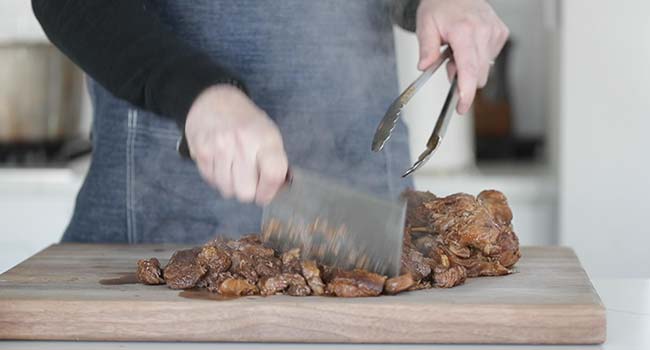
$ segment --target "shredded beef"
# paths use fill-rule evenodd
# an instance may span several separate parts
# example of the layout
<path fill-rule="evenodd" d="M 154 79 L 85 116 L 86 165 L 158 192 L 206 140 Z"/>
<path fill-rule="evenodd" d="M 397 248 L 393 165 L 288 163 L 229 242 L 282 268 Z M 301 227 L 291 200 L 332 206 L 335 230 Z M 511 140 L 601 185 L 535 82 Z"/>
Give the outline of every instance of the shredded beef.
<path fill-rule="evenodd" d="M 349 271 L 319 264 L 315 261 L 302 259 L 300 249 L 294 249 L 284 252 L 277 252 L 263 245 L 260 235 L 249 235 L 236 240 L 215 239 L 200 247 L 175 252 L 163 271 L 157 258 L 138 261 L 137 278 L 143 284 L 167 284 L 171 289 L 201 288 L 226 296 L 265 295 L 287 294 L 292 296 L 325 295 L 344 297 L 365 297 L 431 288 L 449 288 L 462 284 L 470 277 L 507 275 L 512 272 L 512 267 L 520 259 L 519 242 L 512 228 L 512 214 L 505 196 L 500 192 L 492 190 L 482 191 L 477 197 L 461 193 L 439 198 L 428 192 L 407 191 L 402 195 L 407 201 L 407 217 L 404 233 L 400 275 L 391 278 L 359 269 Z"/>

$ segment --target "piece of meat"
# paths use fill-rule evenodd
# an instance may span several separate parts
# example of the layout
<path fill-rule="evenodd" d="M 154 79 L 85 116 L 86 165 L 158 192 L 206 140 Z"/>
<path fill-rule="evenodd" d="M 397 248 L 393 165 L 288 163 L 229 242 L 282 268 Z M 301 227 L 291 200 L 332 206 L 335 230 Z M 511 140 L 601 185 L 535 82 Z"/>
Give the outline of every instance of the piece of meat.
<path fill-rule="evenodd" d="M 325 292 L 325 285 L 321 277 L 321 273 L 316 262 L 312 260 L 306 260 L 301 262 L 302 274 L 311 290 L 313 295 L 323 295 Z"/>
<path fill-rule="evenodd" d="M 277 294 L 281 294 L 286 291 L 287 294 L 293 296 L 305 296 L 311 294 L 311 290 L 307 285 L 305 280 L 302 275 L 296 274 L 284 273 L 276 276 L 260 279 L 259 285 L 260 293 L 265 296 Z"/>
<path fill-rule="evenodd" d="M 331 272 L 330 278 L 327 282 L 326 291 L 329 294 L 341 297 L 361 297 L 376 296 L 382 293 L 386 277 L 363 270 L 356 269 L 351 271 L 339 270 L 335 270 Z"/>
<path fill-rule="evenodd" d="M 264 278 L 279 275 L 282 271 L 282 263 L 280 259 L 274 256 L 263 256 L 255 258 L 255 270 L 259 278 Z"/>
<path fill-rule="evenodd" d="M 293 274 L 295 273 L 300 274 L 302 269 L 300 262 L 300 249 L 296 248 L 283 253 L 281 258 L 282 262 L 282 273 L 289 273 Z"/>
<path fill-rule="evenodd" d="M 139 281 L 144 284 L 153 285 L 157 285 L 166 283 L 162 276 L 162 271 L 158 259 L 154 257 L 149 259 L 140 259 L 137 263 L 138 267 L 136 276 Z"/>
<path fill-rule="evenodd" d="M 227 277 L 218 285 L 217 290 L 218 293 L 224 296 L 242 296 L 258 294 L 259 291 L 256 285 L 249 282 L 247 279 L 241 278 Z"/>
<path fill-rule="evenodd" d="M 417 284 L 417 282 L 410 273 L 407 273 L 402 275 L 390 278 L 385 281 L 384 288 L 384 292 L 391 295 L 399 293 L 408 290 Z"/>
<path fill-rule="evenodd" d="M 429 226 L 428 224 L 429 220 L 429 214 L 423 204 L 424 203 L 437 198 L 435 195 L 427 191 L 425 192 L 410 190 L 411 189 L 402 192 L 402 198 L 406 199 L 407 203 L 406 226 L 411 227 L 411 230 L 422 230 L 428 232 Z"/>
<path fill-rule="evenodd" d="M 449 268 L 437 267 L 434 271 L 434 279 L 436 287 L 443 288 L 450 288 L 458 285 L 464 283 L 467 276 L 465 268 L 461 266 L 454 266 Z"/>
<path fill-rule="evenodd" d="M 210 245 L 206 245 L 201 248 L 200 252 L 197 256 L 197 263 L 205 269 L 211 273 L 218 273 L 227 271 L 231 265 L 231 261 L 230 256 L 225 250 L 215 246 Z"/>
<path fill-rule="evenodd" d="M 429 224 L 436 234 L 435 239 L 436 247 L 430 251 L 430 255 L 438 264 L 441 259 L 448 260 L 451 266 L 462 266 L 466 268 L 468 277 L 509 274 L 508 268 L 516 263 L 520 256 L 518 239 L 514 233 L 510 222 L 512 215 L 504 195 L 497 191 L 484 191 L 476 198 L 467 194 L 458 194 L 436 199 L 423 203 L 424 207 L 429 210 Z"/>
<path fill-rule="evenodd" d="M 412 246 L 404 245 L 401 257 L 401 274 L 410 274 L 415 281 L 423 279 L 427 277 L 431 274 L 431 268 L 433 261 L 426 257 Z"/>
<path fill-rule="evenodd" d="M 243 251 L 236 250 L 231 253 L 231 262 L 230 271 L 231 273 L 240 275 L 246 279 L 252 284 L 255 284 L 258 280 L 258 275 L 255 268 L 256 266 L 256 262 L 253 256 L 244 253 Z"/>
<path fill-rule="evenodd" d="M 484 190 L 477 196 L 477 200 L 488 210 L 497 223 L 504 225 L 510 225 L 511 221 L 513 217 L 512 212 L 507 202 L 507 200 L 504 194 L 498 191 L 492 190 Z"/>
<path fill-rule="evenodd" d="M 165 268 L 163 274 L 167 285 L 173 289 L 184 289 L 194 287 L 200 279 L 206 273 L 206 268 L 197 263 L 197 257 L 202 249 L 198 247 L 190 249 L 177 251 L 173 254 Z"/>

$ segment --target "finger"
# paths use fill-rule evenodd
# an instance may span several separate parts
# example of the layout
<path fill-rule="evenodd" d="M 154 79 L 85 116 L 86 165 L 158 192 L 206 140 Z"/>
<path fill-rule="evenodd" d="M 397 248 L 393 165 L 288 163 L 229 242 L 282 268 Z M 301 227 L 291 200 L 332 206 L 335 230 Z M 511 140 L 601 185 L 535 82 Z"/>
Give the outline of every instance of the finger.
<path fill-rule="evenodd" d="M 213 165 L 213 147 L 209 144 L 205 144 L 203 143 L 197 144 L 196 143 L 192 146 L 194 159 L 197 167 L 202 178 L 212 187 L 216 189 L 218 188 L 217 184 L 214 180 Z"/>
<path fill-rule="evenodd" d="M 447 64 L 446 68 L 447 70 L 447 76 L 450 83 L 456 74 L 457 72 L 457 68 L 455 63 L 453 62 L 455 61 L 449 61 Z"/>
<path fill-rule="evenodd" d="M 241 202 L 248 203 L 252 202 L 255 198 L 256 189 L 258 181 L 258 175 L 257 168 L 255 163 L 256 159 L 256 151 L 249 146 L 246 146 L 238 139 L 232 165 L 232 180 L 235 197 Z"/>
<path fill-rule="evenodd" d="M 454 58 L 457 69 L 458 81 L 458 87 L 460 98 L 457 108 L 458 114 L 464 114 L 468 111 L 475 96 L 478 80 L 479 68 L 478 55 L 471 27 L 463 25 L 458 27 L 450 33 L 450 44 L 454 52 Z"/>
<path fill-rule="evenodd" d="M 441 40 L 439 31 L 433 18 L 429 15 L 418 13 L 416 33 L 419 45 L 419 55 L 418 70 L 425 70 L 439 57 L 440 53 Z"/>
<path fill-rule="evenodd" d="M 232 174 L 232 168 L 235 144 L 233 137 L 224 135 L 215 141 L 215 155 L 213 163 L 213 171 L 214 181 L 219 189 L 222 196 L 227 199 L 232 197 L 234 193 Z"/>
<path fill-rule="evenodd" d="M 201 176 L 204 180 L 206 182 L 213 188 L 219 190 L 218 184 L 214 181 L 214 176 L 212 162 L 212 160 L 204 161 L 197 159 L 196 162 L 197 167 Z"/>
<path fill-rule="evenodd" d="M 492 27 L 486 27 L 478 29 L 475 33 L 476 47 L 479 65 L 478 80 L 478 87 L 481 88 L 485 86 L 487 82 L 490 68 L 490 63 L 492 59 L 491 49 L 492 33 Z"/>
<path fill-rule="evenodd" d="M 280 148 L 276 149 L 267 149 L 263 150 L 258 154 L 259 182 L 257 187 L 256 202 L 259 205 L 265 205 L 269 203 L 283 185 L 285 181 L 288 169 L 288 161 L 284 150 Z"/>

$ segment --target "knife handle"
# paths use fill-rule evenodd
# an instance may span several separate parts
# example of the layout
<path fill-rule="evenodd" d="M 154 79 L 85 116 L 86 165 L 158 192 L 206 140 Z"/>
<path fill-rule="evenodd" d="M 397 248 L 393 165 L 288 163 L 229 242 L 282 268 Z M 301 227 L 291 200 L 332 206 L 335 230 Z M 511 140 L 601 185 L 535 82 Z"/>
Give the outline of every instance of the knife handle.
<path fill-rule="evenodd" d="M 184 132 L 179 140 L 178 139 L 177 146 L 177 151 L 180 155 L 182 158 L 191 159 L 192 159 L 187 140 L 185 135 Z"/>

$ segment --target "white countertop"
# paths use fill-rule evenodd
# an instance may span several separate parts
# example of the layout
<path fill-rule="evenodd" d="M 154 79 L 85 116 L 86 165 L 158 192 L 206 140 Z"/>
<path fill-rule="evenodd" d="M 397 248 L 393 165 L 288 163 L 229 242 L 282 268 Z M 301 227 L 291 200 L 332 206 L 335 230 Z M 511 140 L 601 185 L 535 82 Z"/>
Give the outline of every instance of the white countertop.
<path fill-rule="evenodd" d="M 496 345 L 396 345 L 388 344 L 384 345 L 372 344 L 288 344 L 240 343 L 180 343 L 162 342 L 158 343 L 148 342 L 70 342 L 20 341 L 0 342 L 0 349 L 46 349 L 50 350 L 61 349 L 99 349 L 103 350 L 114 349 L 216 349 L 337 349 L 433 349 L 468 350 L 472 349 L 485 350 L 505 349 L 510 350 L 558 349 L 571 350 L 583 349 L 588 350 L 602 349 L 607 350 L 645 350 L 650 349 L 650 279 L 603 279 L 594 280 L 594 284 L 607 309 L 607 341 L 604 345 L 582 346 L 518 346 Z"/>

